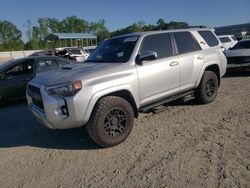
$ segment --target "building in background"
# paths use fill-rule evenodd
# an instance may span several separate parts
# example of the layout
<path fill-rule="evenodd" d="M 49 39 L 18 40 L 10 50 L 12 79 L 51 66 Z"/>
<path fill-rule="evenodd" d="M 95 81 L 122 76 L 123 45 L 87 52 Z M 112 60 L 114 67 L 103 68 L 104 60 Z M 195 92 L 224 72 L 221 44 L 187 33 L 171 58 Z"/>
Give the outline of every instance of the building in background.
<path fill-rule="evenodd" d="M 95 35 L 87 33 L 52 33 L 48 35 L 45 40 L 49 41 L 49 42 L 53 41 L 59 43 L 58 45 L 61 47 L 72 46 L 82 46 L 80 47 L 89 46 L 96 46 L 97 44 L 97 38 Z"/>
<path fill-rule="evenodd" d="M 249 38 L 250 36 L 250 23 L 246 23 L 244 24 L 232 25 L 228 26 L 218 27 L 215 28 L 215 33 L 218 35 L 233 35 L 239 40 L 241 40 L 243 38 Z"/>

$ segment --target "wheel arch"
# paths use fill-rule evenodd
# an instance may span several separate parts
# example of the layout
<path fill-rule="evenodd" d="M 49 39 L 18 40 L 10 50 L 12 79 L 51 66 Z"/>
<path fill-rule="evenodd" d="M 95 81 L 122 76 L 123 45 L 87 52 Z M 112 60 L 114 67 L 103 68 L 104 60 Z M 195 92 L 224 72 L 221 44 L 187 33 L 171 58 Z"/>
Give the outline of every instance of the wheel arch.
<path fill-rule="evenodd" d="M 117 91 L 107 94 L 102 97 L 97 100 L 99 100 L 104 97 L 109 96 L 115 96 L 120 97 L 128 101 L 132 107 L 134 112 L 134 117 L 136 117 L 137 119 L 138 115 L 138 111 L 137 106 L 136 104 L 133 96 L 129 90 L 124 90 L 126 89 Z"/>
<path fill-rule="evenodd" d="M 211 71 L 215 73 L 217 77 L 219 86 L 220 86 L 220 69 L 218 64 L 214 63 L 215 64 L 210 64 L 206 66 L 204 66 L 198 78 L 198 80 L 196 84 L 196 87 L 198 87 L 200 83 L 202 78 L 205 71 Z"/>
<path fill-rule="evenodd" d="M 94 94 L 91 99 L 88 106 L 85 116 L 85 120 L 86 119 L 90 120 L 89 119 L 96 104 L 99 100 L 105 97 L 110 96 L 115 96 L 120 97 L 128 101 L 129 103 L 132 107 L 134 113 L 134 117 L 136 118 L 139 116 L 137 104 L 135 99 L 132 93 L 129 89 L 115 89 L 111 91 L 109 89 L 109 92 L 105 90 Z"/>

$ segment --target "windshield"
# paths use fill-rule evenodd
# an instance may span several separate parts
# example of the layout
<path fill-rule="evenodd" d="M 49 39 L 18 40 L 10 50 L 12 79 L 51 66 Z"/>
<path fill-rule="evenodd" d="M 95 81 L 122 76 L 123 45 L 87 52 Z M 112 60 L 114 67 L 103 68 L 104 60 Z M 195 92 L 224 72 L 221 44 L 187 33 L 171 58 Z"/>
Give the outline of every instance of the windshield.
<path fill-rule="evenodd" d="M 123 63 L 128 61 L 132 53 L 138 37 L 117 37 L 119 38 L 115 38 L 103 41 L 89 57 L 86 62 L 95 62 L 106 63 L 104 62 L 111 63 Z"/>
<path fill-rule="evenodd" d="M 232 49 L 232 50 L 239 49 L 250 49 L 250 40 L 248 41 L 241 41 L 236 44 Z"/>

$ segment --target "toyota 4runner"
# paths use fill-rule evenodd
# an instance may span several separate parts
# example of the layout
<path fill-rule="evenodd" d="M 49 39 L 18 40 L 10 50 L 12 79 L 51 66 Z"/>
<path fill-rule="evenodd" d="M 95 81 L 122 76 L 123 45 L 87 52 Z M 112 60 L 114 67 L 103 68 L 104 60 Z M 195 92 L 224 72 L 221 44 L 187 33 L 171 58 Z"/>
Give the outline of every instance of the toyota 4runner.
<path fill-rule="evenodd" d="M 140 111 L 146 111 L 162 104 L 178 98 L 183 98 L 191 95 L 200 103 L 204 104 L 212 102 L 216 97 L 221 78 L 226 71 L 227 61 L 220 47 L 221 45 L 219 40 L 211 29 L 202 29 L 195 28 L 188 29 L 135 33 L 120 36 L 105 40 L 101 43 L 84 64 L 76 65 L 69 65 L 57 70 L 48 72 L 33 79 L 28 85 L 26 94 L 29 107 L 33 114 L 47 127 L 53 129 L 65 129 L 79 127 L 85 125 L 90 136 L 96 143 L 103 147 L 108 147 L 116 145 L 124 141 L 132 130 L 134 118 L 137 118 Z"/>

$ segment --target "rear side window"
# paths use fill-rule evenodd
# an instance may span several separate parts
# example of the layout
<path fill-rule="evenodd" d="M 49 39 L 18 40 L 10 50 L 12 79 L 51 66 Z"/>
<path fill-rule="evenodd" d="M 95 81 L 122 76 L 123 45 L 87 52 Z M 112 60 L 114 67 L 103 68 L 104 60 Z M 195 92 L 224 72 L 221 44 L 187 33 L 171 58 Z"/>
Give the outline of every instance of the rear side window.
<path fill-rule="evenodd" d="M 165 58 L 173 55 L 173 51 L 169 34 L 165 33 L 161 34 L 157 34 L 146 36 L 143 40 L 142 45 L 141 43 L 140 54 L 147 51 L 152 51 L 157 52 L 157 58 Z"/>
<path fill-rule="evenodd" d="M 218 39 L 223 43 L 227 43 L 232 41 L 228 38 L 230 37 L 222 37 Z"/>
<path fill-rule="evenodd" d="M 187 53 L 196 51 L 201 50 L 201 48 L 198 43 L 194 38 L 190 32 L 175 32 L 177 33 L 173 33 L 176 43 L 179 55 L 180 54 Z"/>
<path fill-rule="evenodd" d="M 198 31 L 198 32 L 203 38 L 210 47 L 216 46 L 220 43 L 219 42 L 214 34 L 210 31 Z"/>

